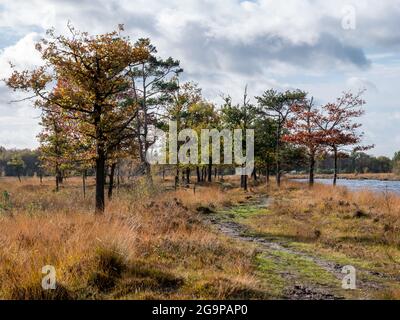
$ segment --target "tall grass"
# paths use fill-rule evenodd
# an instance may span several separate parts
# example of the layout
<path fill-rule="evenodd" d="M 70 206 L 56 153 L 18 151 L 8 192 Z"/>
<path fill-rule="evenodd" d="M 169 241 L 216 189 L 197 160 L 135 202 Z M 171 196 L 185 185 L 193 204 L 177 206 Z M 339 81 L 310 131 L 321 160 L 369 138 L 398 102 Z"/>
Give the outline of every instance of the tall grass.
<path fill-rule="evenodd" d="M 53 299 L 131 298 L 135 299 L 154 298 L 239 298 L 244 291 L 253 297 L 259 294 L 257 282 L 252 274 L 253 270 L 252 261 L 253 249 L 240 247 L 213 232 L 201 222 L 200 216 L 192 209 L 198 204 L 219 206 L 225 198 L 218 188 L 199 188 L 193 197 L 189 191 L 165 192 L 152 188 L 147 188 L 145 183 L 139 180 L 132 186 L 122 186 L 115 193 L 113 200 L 108 202 L 104 216 L 94 216 L 92 203 L 93 187 L 90 183 L 86 198 L 82 195 L 79 179 L 68 179 L 59 193 L 53 191 L 53 181 L 46 179 L 42 185 L 35 179 L 24 179 L 22 183 L 10 178 L 0 178 L 0 191 L 8 194 L 1 200 L 0 227 L 0 298 L 23 299 Z M 41 287 L 41 268 L 46 265 L 52 265 L 56 268 L 57 290 L 44 291 Z"/>

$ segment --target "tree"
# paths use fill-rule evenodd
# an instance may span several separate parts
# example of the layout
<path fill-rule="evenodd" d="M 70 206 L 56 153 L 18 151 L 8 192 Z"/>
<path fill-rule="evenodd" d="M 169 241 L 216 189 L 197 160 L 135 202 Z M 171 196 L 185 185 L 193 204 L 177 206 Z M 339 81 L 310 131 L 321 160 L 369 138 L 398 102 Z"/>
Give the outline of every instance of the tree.
<path fill-rule="evenodd" d="M 254 128 L 256 133 L 255 138 L 255 157 L 256 163 L 255 167 L 260 167 L 265 169 L 266 183 L 269 184 L 269 180 L 271 169 L 271 165 L 274 163 L 275 159 L 276 133 L 276 128 L 277 124 L 274 119 L 270 118 L 257 117 L 254 124 Z"/>
<path fill-rule="evenodd" d="M 262 96 L 256 97 L 261 114 L 268 118 L 274 118 L 277 123 L 276 132 L 275 151 L 276 173 L 276 181 L 278 186 L 280 186 L 281 176 L 281 145 L 282 131 L 292 113 L 292 107 L 302 103 L 306 97 L 306 93 L 299 90 L 280 92 L 271 89 L 264 92 Z"/>
<path fill-rule="evenodd" d="M 201 88 L 199 88 L 198 84 L 192 82 L 188 82 L 181 84 L 179 83 L 179 79 L 176 75 L 171 81 L 175 81 L 175 85 L 171 87 L 176 87 L 178 90 L 172 90 L 166 94 L 166 98 L 164 119 L 160 123 L 166 130 L 169 126 L 168 121 L 176 121 L 177 133 L 186 128 L 191 128 L 198 131 L 199 125 L 201 129 L 201 121 L 199 122 L 196 118 L 194 124 L 192 120 L 196 117 L 192 110 L 190 111 L 191 106 L 201 102 L 202 100 Z M 175 187 L 176 188 L 179 182 L 179 176 L 182 165 L 178 163 L 176 164 Z M 199 168 L 196 165 L 196 170 L 198 174 L 198 182 L 200 182 Z M 177 144 L 177 149 L 185 142 L 178 141 Z M 187 175 L 187 183 L 190 175 L 190 171 Z M 187 170 L 190 170 L 190 166 L 187 166 Z"/>
<path fill-rule="evenodd" d="M 72 121 L 67 115 L 65 111 L 56 105 L 43 106 L 43 110 L 40 124 L 43 128 L 41 132 L 38 136 L 40 142 L 40 146 L 39 150 L 40 154 L 40 158 L 42 166 L 51 172 L 55 173 L 55 182 L 56 186 L 55 190 L 59 192 L 59 186 L 63 179 L 62 171 L 68 163 L 72 162 L 74 150 L 74 141 L 79 141 L 79 139 L 75 140 L 72 135 L 74 131 L 73 129 L 75 121 Z"/>
<path fill-rule="evenodd" d="M 258 112 L 257 108 L 249 101 L 247 93 L 247 85 L 244 90 L 243 99 L 243 103 L 241 104 L 232 105 L 232 100 L 230 96 L 224 98 L 225 102 L 221 109 L 221 115 L 222 123 L 226 126 L 231 129 L 240 129 L 244 130 L 254 128 L 254 123 L 257 118 Z M 247 174 L 241 174 L 241 187 L 245 190 L 247 190 L 247 181 L 248 177 Z M 245 144 L 244 136 L 243 138 L 242 144 Z"/>
<path fill-rule="evenodd" d="M 22 90 L 33 93 L 32 98 L 36 98 L 36 106 L 55 105 L 68 112 L 73 112 L 80 123 L 80 130 L 83 136 L 93 141 L 95 146 L 96 188 L 95 205 L 97 214 L 103 212 L 104 208 L 105 165 L 107 156 L 125 136 L 125 130 L 135 118 L 137 113 L 137 106 L 133 103 L 122 103 L 128 88 L 132 88 L 132 82 L 128 75 L 129 69 L 147 59 L 149 55 L 148 49 L 140 44 L 135 46 L 130 43 L 129 39 L 120 35 L 124 27 L 120 26 L 120 30 L 100 35 L 92 36 L 85 32 L 79 32 L 69 25 L 71 36 L 55 36 L 52 30 L 48 31 L 49 40 L 44 40 L 36 46 L 46 64 L 32 71 L 15 71 L 7 81 L 8 86 L 16 90 Z M 54 81 L 57 81 L 57 88 L 48 90 Z"/>
<path fill-rule="evenodd" d="M 283 140 L 306 148 L 309 161 L 309 184 L 311 187 L 314 183 L 314 175 L 316 159 L 317 154 L 323 150 L 324 146 L 324 132 L 318 124 L 320 120 L 321 115 L 315 107 L 313 103 L 313 97 L 309 100 L 305 100 L 301 103 L 297 104 L 292 107 L 293 117 L 288 121 L 286 125 L 289 130 L 289 132 L 283 136 Z"/>
<path fill-rule="evenodd" d="M 346 146 L 359 144 L 364 133 L 356 131 L 362 124 L 354 122 L 354 118 L 358 118 L 364 114 L 364 110 L 360 108 L 366 103 L 361 97 L 364 92 L 364 89 L 356 94 L 350 92 L 346 92 L 333 103 L 329 103 L 323 106 L 322 116 L 317 118 L 317 123 L 324 134 L 324 144 L 332 149 L 334 158 L 334 170 L 333 185 L 336 185 L 338 169 L 338 153 L 340 149 Z M 357 146 L 354 150 L 364 150 L 374 147 L 372 146 Z"/>
<path fill-rule="evenodd" d="M 13 157 L 7 164 L 15 169 L 20 183 L 21 181 L 21 176 L 20 178 L 21 172 L 21 171 L 25 166 L 25 164 L 23 160 L 19 157 Z"/>
<path fill-rule="evenodd" d="M 132 83 L 131 99 L 136 102 L 140 109 L 139 115 L 136 119 L 136 127 L 140 158 L 143 165 L 149 182 L 151 182 L 151 178 L 150 165 L 146 159 L 146 155 L 152 143 L 148 139 L 149 133 L 149 125 L 155 125 L 157 120 L 157 112 L 160 107 L 165 105 L 166 101 L 170 98 L 170 94 L 178 89 L 178 82 L 175 77 L 184 71 L 180 67 L 180 62 L 170 57 L 164 60 L 156 56 L 157 51 L 155 46 L 151 44 L 149 39 L 139 39 L 136 44 L 136 47 L 145 48 L 149 55 L 143 58 L 138 65 L 131 68 L 129 73 Z"/>
<path fill-rule="evenodd" d="M 196 131 L 199 138 L 198 143 L 199 159 L 200 157 L 200 152 L 202 152 L 200 145 L 201 135 L 201 129 L 217 129 L 219 124 L 219 116 L 215 109 L 215 107 L 212 103 L 208 102 L 203 99 L 199 100 L 190 104 L 188 108 L 188 113 L 186 117 L 186 126 Z M 208 145 L 209 151 L 209 156 L 207 166 L 202 168 L 207 171 L 207 181 L 212 183 L 212 148 L 210 144 Z"/>
<path fill-rule="evenodd" d="M 393 166 L 393 172 L 398 175 L 400 174 L 400 151 L 397 152 L 396 151 L 392 160 Z"/>

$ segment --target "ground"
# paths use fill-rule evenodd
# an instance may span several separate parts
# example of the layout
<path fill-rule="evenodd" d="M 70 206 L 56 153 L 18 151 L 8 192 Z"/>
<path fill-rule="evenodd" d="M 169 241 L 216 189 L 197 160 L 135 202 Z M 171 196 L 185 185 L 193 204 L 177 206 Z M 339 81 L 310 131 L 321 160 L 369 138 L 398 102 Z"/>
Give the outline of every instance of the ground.
<path fill-rule="evenodd" d="M 400 298 L 399 278 L 400 247 L 398 213 L 400 199 L 392 195 L 381 196 L 363 193 L 349 193 L 344 189 L 318 185 L 311 191 L 303 184 L 285 183 L 281 189 L 252 182 L 249 192 L 239 190 L 236 179 L 171 191 L 172 180 L 155 182 L 162 187 L 149 188 L 140 180 L 120 185 L 113 199 L 108 202 L 104 216 L 93 215 L 93 182 L 89 183 L 89 189 L 84 199 L 77 178 L 68 179 L 59 193 L 52 191 L 54 182 L 49 177 L 41 185 L 37 178 L 25 178 L 21 184 L 17 179 L 1 178 L 0 248 L 0 297 L 15 299 L 215 299 L 341 299 Z M 56 268 L 58 288 L 53 291 L 41 290 L 41 267 L 50 264 Z M 340 272 L 345 264 L 355 266 L 357 274 L 357 290 L 344 290 L 341 286 L 344 275 Z"/>

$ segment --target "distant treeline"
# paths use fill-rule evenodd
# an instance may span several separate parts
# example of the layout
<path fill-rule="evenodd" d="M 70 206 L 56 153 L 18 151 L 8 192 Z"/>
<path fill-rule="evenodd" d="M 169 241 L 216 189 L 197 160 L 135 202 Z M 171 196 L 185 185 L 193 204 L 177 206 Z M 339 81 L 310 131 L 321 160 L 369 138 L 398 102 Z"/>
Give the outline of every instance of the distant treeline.
<path fill-rule="evenodd" d="M 397 165 L 399 159 L 396 158 L 396 156 L 391 159 L 384 156 L 380 156 L 376 157 L 362 152 L 354 152 L 349 155 L 340 157 L 338 161 L 338 166 L 339 172 L 344 173 L 388 173 L 392 172 Z M 316 173 L 333 173 L 333 164 L 334 158 L 328 156 L 323 159 L 317 160 Z"/>
<path fill-rule="evenodd" d="M 23 176 L 46 175 L 51 173 L 43 171 L 40 160 L 40 155 L 38 150 L 22 149 L 6 149 L 0 146 L 0 176 Z M 343 155 L 338 162 L 339 172 L 344 173 L 389 173 L 391 172 L 400 173 L 400 153 L 396 153 L 392 159 L 384 156 L 380 156 L 376 157 L 362 152 L 354 152 L 349 155 Z M 332 173 L 334 157 L 327 154 L 324 158 L 317 160 L 316 173 Z M 287 171 L 308 171 L 303 161 L 295 161 L 295 156 L 292 156 L 293 159 L 284 164 Z"/>
<path fill-rule="evenodd" d="M 34 176 L 35 174 L 39 174 L 40 170 L 39 152 L 35 150 L 25 149 L 5 149 L 4 147 L 0 147 L 0 175 L 3 176 Z"/>

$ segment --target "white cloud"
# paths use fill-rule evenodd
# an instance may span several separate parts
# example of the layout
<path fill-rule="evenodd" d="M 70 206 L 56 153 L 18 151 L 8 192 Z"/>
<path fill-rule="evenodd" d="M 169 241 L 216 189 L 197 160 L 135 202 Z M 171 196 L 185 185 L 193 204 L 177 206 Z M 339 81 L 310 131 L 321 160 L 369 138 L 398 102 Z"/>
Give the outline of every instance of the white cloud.
<path fill-rule="evenodd" d="M 162 56 L 170 55 L 180 60 L 185 71 L 185 78 L 199 82 L 206 97 L 219 102 L 218 95 L 223 92 L 239 99 L 245 85 L 249 84 L 249 93 L 256 96 L 269 87 L 284 88 L 304 88 L 321 101 L 332 100 L 345 89 L 363 86 L 368 88 L 366 112 L 392 113 L 397 105 L 397 89 L 395 85 L 400 79 L 400 59 L 397 53 L 400 46 L 400 36 L 394 31 L 399 29 L 400 0 L 373 1 L 367 0 L 354 3 L 357 22 L 357 30 L 344 30 L 341 25 L 343 7 L 349 4 L 349 0 L 290 0 L 284 1 L 262 0 L 255 1 L 209 0 L 62 0 L 58 1 L 44 0 L 3 0 L 0 5 L 0 31 L 7 28 L 7 36 L 15 34 L 15 43 L 9 47 L 9 39 L 0 54 L 0 74 L 2 78 L 9 73 L 8 61 L 12 61 L 22 68 L 29 68 L 41 62 L 33 47 L 34 42 L 44 34 L 44 30 L 52 26 L 60 33 L 67 33 L 66 23 L 70 20 L 77 28 L 95 33 L 110 31 L 120 23 L 125 23 L 127 33 L 133 39 L 150 36 Z M 7 124 L 3 115 L 11 122 L 20 123 L 20 132 L 26 131 L 25 141 L 21 133 L 15 140 L 16 147 L 32 140 L 34 114 L 29 115 L 29 125 L 18 119 L 27 115 L 29 104 L 11 105 L 6 103 L 15 96 L 0 84 L 0 110 L 4 119 L 0 121 L 1 129 Z M 371 139 L 381 139 L 382 135 L 366 117 L 365 131 L 369 130 Z M 389 154 L 398 148 L 387 144 L 382 152 Z M 22 115 L 14 110 L 24 110 Z"/>
<path fill-rule="evenodd" d="M 33 32 L 26 35 L 15 44 L 0 50 L 0 76 L 3 78 L 8 77 L 11 73 L 10 63 L 12 63 L 16 68 L 21 69 L 30 69 L 42 64 L 42 62 L 39 54 L 35 48 L 35 44 L 40 38 L 39 33 Z"/>

